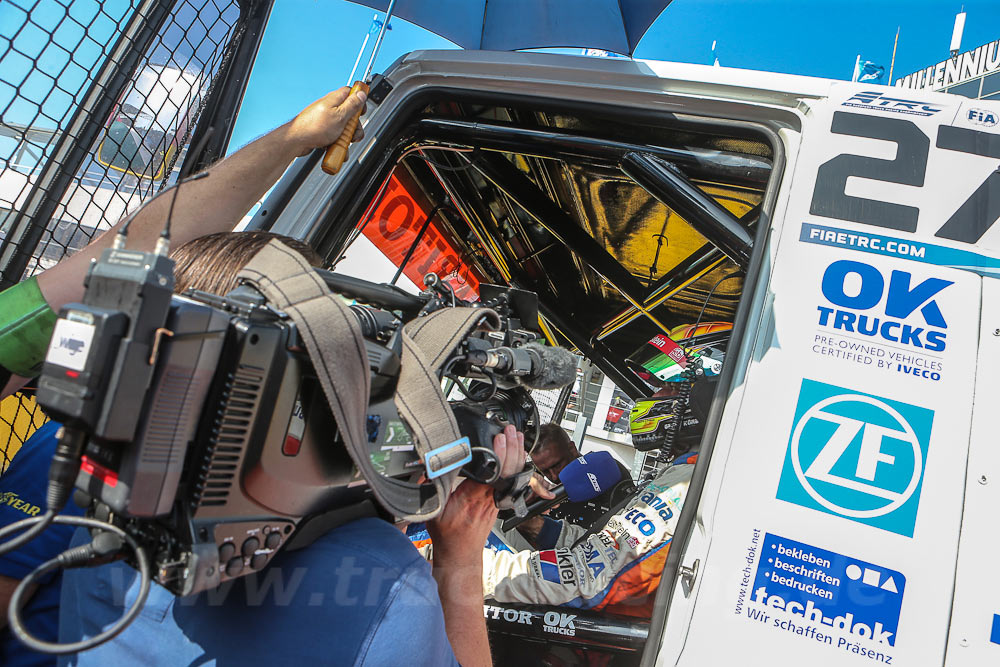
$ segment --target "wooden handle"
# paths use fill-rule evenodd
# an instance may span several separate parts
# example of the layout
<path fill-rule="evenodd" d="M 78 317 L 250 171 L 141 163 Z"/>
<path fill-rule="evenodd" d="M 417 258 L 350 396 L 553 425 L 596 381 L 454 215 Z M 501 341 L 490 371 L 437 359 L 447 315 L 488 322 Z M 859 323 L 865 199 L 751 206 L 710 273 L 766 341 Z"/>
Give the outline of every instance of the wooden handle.
<path fill-rule="evenodd" d="M 338 140 L 327 149 L 322 164 L 322 170 L 331 175 L 338 173 L 346 158 L 348 150 L 358 124 L 361 111 L 360 109 L 348 122 Z M 367 95 L 369 91 L 368 85 L 360 81 L 356 81 L 351 88 L 350 95 L 355 95 L 360 91 Z"/>

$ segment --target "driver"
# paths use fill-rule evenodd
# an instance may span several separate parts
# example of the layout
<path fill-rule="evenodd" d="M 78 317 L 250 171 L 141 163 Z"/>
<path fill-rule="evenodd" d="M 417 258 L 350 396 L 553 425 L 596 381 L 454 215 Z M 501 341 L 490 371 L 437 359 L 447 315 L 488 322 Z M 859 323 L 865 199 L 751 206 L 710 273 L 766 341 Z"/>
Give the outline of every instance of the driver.
<path fill-rule="evenodd" d="M 722 353 L 713 347 L 710 352 L 697 341 L 706 329 L 728 336 L 729 323 L 715 323 L 698 327 L 685 327 L 682 333 L 689 345 L 685 351 L 670 337 L 659 335 L 644 347 L 660 348 L 660 354 L 666 357 L 673 348 L 681 349 L 682 367 L 692 363 L 700 372 L 690 391 L 691 398 L 676 434 L 669 427 L 675 418 L 675 403 L 686 392 L 680 391 L 682 375 L 667 370 L 678 361 L 669 362 L 648 350 L 640 350 L 646 383 L 658 389 L 652 398 L 638 401 L 630 419 L 630 427 L 642 440 L 641 450 L 668 448 L 681 453 L 649 483 L 642 486 L 603 526 L 599 520 L 590 530 L 565 522 L 557 522 L 558 533 L 549 530 L 549 544 L 538 544 L 539 550 L 514 551 L 491 548 L 484 550 L 484 595 L 499 602 L 560 605 L 583 609 L 604 610 L 631 616 L 650 617 L 654 596 L 687 492 L 697 455 L 689 450 L 699 441 L 714 386 L 714 379 L 721 367 Z"/>

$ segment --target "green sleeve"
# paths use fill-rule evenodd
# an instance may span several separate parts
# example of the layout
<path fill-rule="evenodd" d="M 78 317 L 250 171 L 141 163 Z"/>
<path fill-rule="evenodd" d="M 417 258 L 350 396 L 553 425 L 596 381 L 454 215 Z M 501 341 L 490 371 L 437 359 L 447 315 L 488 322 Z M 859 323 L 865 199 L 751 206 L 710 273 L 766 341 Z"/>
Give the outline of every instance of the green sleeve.
<path fill-rule="evenodd" d="M 36 278 L 32 277 L 0 293 L 0 366 L 17 375 L 32 377 L 40 372 L 57 317 L 45 300 L 37 284 Z"/>

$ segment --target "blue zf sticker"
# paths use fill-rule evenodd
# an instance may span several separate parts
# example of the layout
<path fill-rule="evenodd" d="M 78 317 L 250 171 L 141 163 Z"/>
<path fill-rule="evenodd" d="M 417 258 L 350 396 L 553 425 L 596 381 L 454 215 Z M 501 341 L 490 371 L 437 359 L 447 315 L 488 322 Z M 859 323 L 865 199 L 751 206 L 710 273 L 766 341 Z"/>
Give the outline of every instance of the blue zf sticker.
<path fill-rule="evenodd" d="M 796 408 L 793 426 L 778 487 L 777 498 L 794 504 L 835 515 L 909 537 L 913 536 L 934 411 L 865 393 L 804 379 Z"/>
<path fill-rule="evenodd" d="M 766 533 L 747 611 L 748 618 L 836 647 L 848 653 L 862 654 L 872 659 L 886 658 L 881 652 L 896 645 L 896 636 L 906 580 L 900 572 L 806 544 Z"/>

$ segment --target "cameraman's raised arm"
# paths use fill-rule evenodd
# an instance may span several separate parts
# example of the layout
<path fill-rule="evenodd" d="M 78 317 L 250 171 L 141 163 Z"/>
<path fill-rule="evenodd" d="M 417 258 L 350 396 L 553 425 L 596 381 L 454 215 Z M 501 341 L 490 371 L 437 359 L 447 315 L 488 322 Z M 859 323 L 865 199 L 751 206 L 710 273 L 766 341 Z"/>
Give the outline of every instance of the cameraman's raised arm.
<path fill-rule="evenodd" d="M 428 522 L 428 530 L 434 543 L 433 560 L 433 575 L 437 583 L 445 620 L 446 633 L 456 658 L 463 667 L 488 666 L 492 664 L 483 609 L 483 546 L 497 516 L 492 487 L 465 480 L 452 494 L 444 510 L 437 520 Z M 501 462 L 501 477 L 514 477 L 523 467 L 525 458 L 523 434 L 516 432 L 513 426 L 508 425 L 503 433 L 494 439 L 494 449 Z"/>
<path fill-rule="evenodd" d="M 328 94 L 307 107 L 292 120 L 253 142 L 207 170 L 211 176 L 182 185 L 173 213 L 171 243 L 176 246 L 197 237 L 216 232 L 231 230 L 241 218 L 277 180 L 294 158 L 335 142 L 349 119 L 364 105 L 364 94 L 349 96 L 349 88 L 345 87 Z M 66 303 L 80 300 L 83 295 L 83 280 L 91 260 L 111 244 L 120 222 L 83 249 L 37 277 L 37 291 L 24 297 L 37 300 L 38 293 L 55 313 Z M 166 219 L 172 192 L 150 201 L 142 207 L 129 227 L 128 247 L 151 251 Z M 14 374 L 4 385 L 0 398 L 6 397 L 24 384 L 25 379 Z M 0 341 L 0 353 L 8 346 L 29 344 L 33 341 Z M 9 327 L 3 312 L 0 316 L 0 336 L 4 335 Z M 43 346 L 49 341 L 47 333 L 38 345 Z M 360 127 L 354 139 L 360 138 Z"/>

